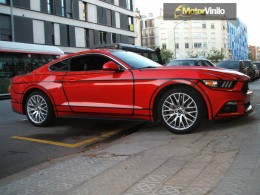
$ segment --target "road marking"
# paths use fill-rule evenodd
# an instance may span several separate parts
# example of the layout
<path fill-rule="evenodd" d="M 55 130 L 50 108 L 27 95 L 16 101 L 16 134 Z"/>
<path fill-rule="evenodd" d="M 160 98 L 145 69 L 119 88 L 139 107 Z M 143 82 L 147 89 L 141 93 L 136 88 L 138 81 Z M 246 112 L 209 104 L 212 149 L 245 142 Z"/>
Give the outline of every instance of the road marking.
<path fill-rule="evenodd" d="M 25 137 L 20 136 L 16 136 L 10 137 L 13 139 L 23 140 L 27 141 L 36 142 L 40 143 L 53 145 L 65 147 L 74 148 L 81 146 L 85 144 L 88 144 L 93 143 L 97 141 L 101 140 L 110 136 L 115 135 L 123 131 L 134 127 L 142 123 L 138 123 L 138 124 L 131 125 L 124 128 L 119 129 L 111 131 L 107 133 L 100 135 L 99 136 L 88 139 L 74 144 L 69 144 L 60 142 L 56 142 L 52 141 L 38 139 Z"/>

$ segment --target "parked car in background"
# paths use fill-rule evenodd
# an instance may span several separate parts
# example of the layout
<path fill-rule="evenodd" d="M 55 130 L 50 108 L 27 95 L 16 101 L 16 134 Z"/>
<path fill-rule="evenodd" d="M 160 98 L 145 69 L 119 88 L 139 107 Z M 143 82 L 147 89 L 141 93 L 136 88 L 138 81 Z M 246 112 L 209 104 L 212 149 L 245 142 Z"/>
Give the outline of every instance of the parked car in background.
<path fill-rule="evenodd" d="M 224 68 L 228 69 L 235 70 L 242 73 L 247 74 L 247 70 L 245 66 L 243 61 L 241 60 L 222 60 L 224 61 L 220 61 L 217 65 L 217 67 Z"/>
<path fill-rule="evenodd" d="M 215 65 L 210 61 L 206 59 L 192 58 L 188 58 L 186 59 L 176 59 L 172 60 L 165 65 L 168 66 L 200 66 L 215 67 Z"/>
<path fill-rule="evenodd" d="M 250 78 L 252 80 L 256 79 L 255 70 L 251 61 L 252 60 L 243 60 L 244 64 L 247 69 L 247 74 Z"/>
<path fill-rule="evenodd" d="M 259 73 L 260 75 L 259 71 L 260 72 L 256 65 L 254 63 L 253 66 L 255 73 L 255 79 L 258 79 L 259 77 Z"/>
<path fill-rule="evenodd" d="M 251 62 L 255 65 L 256 65 L 257 68 L 260 72 L 260 61 L 255 61 Z"/>
<path fill-rule="evenodd" d="M 253 110 L 251 103 L 252 92 L 249 88 L 248 81 L 249 77 L 239 72 L 213 67 L 179 67 L 163 66 L 136 53 L 120 50 L 102 49 L 104 50 L 89 50 L 78 53 L 71 54 L 42 66 L 28 74 L 14 77 L 10 88 L 12 108 L 16 112 L 27 115 L 28 120 L 34 125 L 40 127 L 49 125 L 57 117 L 73 117 L 77 116 L 84 117 L 101 117 L 119 119 L 131 119 L 153 121 L 157 121 L 170 131 L 176 133 L 187 133 L 197 128 L 204 119 L 212 120 L 245 115 Z"/>
<path fill-rule="evenodd" d="M 141 55 L 158 63 L 162 65 L 166 64 L 165 63 L 165 62 L 162 58 L 161 54 L 161 50 L 159 48 L 153 49 L 147 47 L 131 45 L 132 44 L 119 43 L 115 43 L 117 44 L 108 44 L 100 46 L 97 46 L 94 48 L 91 49 L 116 49 L 128 51 L 140 54 Z"/>

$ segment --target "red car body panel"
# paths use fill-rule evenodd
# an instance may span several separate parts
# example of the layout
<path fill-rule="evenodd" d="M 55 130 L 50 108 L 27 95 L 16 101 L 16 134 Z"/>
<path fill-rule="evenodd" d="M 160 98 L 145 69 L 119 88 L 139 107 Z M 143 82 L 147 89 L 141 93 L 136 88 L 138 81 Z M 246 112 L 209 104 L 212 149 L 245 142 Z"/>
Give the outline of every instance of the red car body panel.
<path fill-rule="evenodd" d="M 217 68 L 193 67 L 161 67 L 150 69 L 133 69 L 123 61 L 116 57 L 110 54 L 110 50 L 95 50 L 91 51 L 86 51 L 79 54 L 74 54 L 74 56 L 90 53 L 100 53 L 112 58 L 128 69 L 120 72 L 99 70 L 84 72 L 86 71 L 66 72 L 54 72 L 49 70 L 49 66 L 72 56 L 72 55 L 56 60 L 35 70 L 27 75 L 14 77 L 11 88 L 12 106 L 13 110 L 21 114 L 25 114 L 23 107 L 28 93 L 33 90 L 40 90 L 46 93 L 52 102 L 56 116 L 70 116 L 74 115 L 81 116 L 116 117 L 134 119 L 155 120 L 154 115 L 154 110 L 157 99 L 162 91 L 168 87 L 173 87 L 179 85 L 185 86 L 193 88 L 199 92 L 203 98 L 207 107 L 208 119 L 223 118 L 244 115 L 246 112 L 245 104 L 250 103 L 250 95 L 243 93 L 242 90 L 244 83 L 248 81 L 249 77 L 241 73 Z M 215 89 L 208 87 L 202 83 L 202 79 L 213 80 L 219 79 L 236 81 L 236 85 L 231 89 Z M 220 113 L 221 108 L 228 102 L 238 102 L 237 111 L 230 113 Z"/>

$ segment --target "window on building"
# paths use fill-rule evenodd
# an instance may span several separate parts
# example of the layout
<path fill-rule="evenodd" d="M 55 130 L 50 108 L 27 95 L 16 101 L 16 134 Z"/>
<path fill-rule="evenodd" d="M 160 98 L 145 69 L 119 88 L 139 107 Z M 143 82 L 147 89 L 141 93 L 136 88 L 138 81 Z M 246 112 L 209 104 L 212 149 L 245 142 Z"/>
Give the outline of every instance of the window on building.
<path fill-rule="evenodd" d="M 189 48 L 189 43 L 185 43 L 185 48 Z"/>
<path fill-rule="evenodd" d="M 214 39 L 215 39 L 215 32 L 211 32 L 211 38 Z"/>
<path fill-rule="evenodd" d="M 12 39 L 11 24 L 11 19 L 9 15 L 2 15 L 0 14 L 0 40 L 5 41 L 11 41 Z"/>
<path fill-rule="evenodd" d="M 129 16 L 128 17 L 128 21 L 129 29 L 130 31 L 134 31 L 133 17 Z"/>
<path fill-rule="evenodd" d="M 213 23 L 211 23 L 211 29 L 214 29 L 215 28 L 215 24 Z"/>
<path fill-rule="evenodd" d="M 175 48 L 178 49 L 179 49 L 179 43 L 175 43 Z"/>
<path fill-rule="evenodd" d="M 162 43 L 162 49 L 167 49 L 165 42 L 163 45 Z"/>
<path fill-rule="evenodd" d="M 205 32 L 203 32 L 202 36 L 203 38 L 207 38 L 207 33 Z"/>
<path fill-rule="evenodd" d="M 194 44 L 194 48 L 202 48 L 202 44 L 198 42 L 195 42 Z"/>
<path fill-rule="evenodd" d="M 73 10 L 72 1 L 70 0 L 66 0 L 66 4 L 64 5 L 66 12 L 66 17 L 68 18 L 72 18 L 72 8 Z"/>
<path fill-rule="evenodd" d="M 203 48 L 207 48 L 207 43 L 205 41 L 203 44 Z"/>
<path fill-rule="evenodd" d="M 85 21 L 88 21 L 87 16 L 87 3 L 83 1 L 82 4 L 83 2 L 82 6 L 83 4 L 83 11 L 82 15 Z"/>
<path fill-rule="evenodd" d="M 99 34 L 99 45 L 107 44 L 107 32 L 100 31 Z"/>
<path fill-rule="evenodd" d="M 206 23 L 203 23 L 202 26 L 202 28 L 206 28 Z"/>
<path fill-rule="evenodd" d="M 60 36 L 61 46 L 68 46 L 75 47 L 76 45 L 75 31 L 75 27 L 73 26 L 66 25 L 62 24 L 60 24 Z"/>
<path fill-rule="evenodd" d="M 54 45 L 55 40 L 54 39 L 54 23 L 46 21 L 44 22 L 45 38 L 45 44 L 50 45 Z"/>
<path fill-rule="evenodd" d="M 7 0 L 0 0 L 0 4 L 9 4 L 9 1 Z"/>
<path fill-rule="evenodd" d="M 192 28 L 201 28 L 202 24 L 201 22 L 192 22 Z"/>
<path fill-rule="evenodd" d="M 65 18 L 65 0 L 61 0 L 61 16 L 64 16 Z"/>
<path fill-rule="evenodd" d="M 47 0 L 47 13 L 49 14 L 53 14 L 53 0 Z"/>
<path fill-rule="evenodd" d="M 193 38 L 198 39 L 200 39 L 202 36 L 201 32 L 194 32 L 193 34 Z"/>
<path fill-rule="evenodd" d="M 126 0 L 126 8 L 129 10 L 133 11 L 133 9 L 132 0 Z"/>
<path fill-rule="evenodd" d="M 212 42 L 212 48 L 216 48 L 216 43 L 214 42 Z"/>
<path fill-rule="evenodd" d="M 116 35 L 117 34 L 113 33 L 111 35 L 111 41 L 112 43 L 116 43 Z"/>
<path fill-rule="evenodd" d="M 85 31 L 85 47 L 89 47 L 90 43 L 89 45 L 89 29 L 84 29 Z"/>

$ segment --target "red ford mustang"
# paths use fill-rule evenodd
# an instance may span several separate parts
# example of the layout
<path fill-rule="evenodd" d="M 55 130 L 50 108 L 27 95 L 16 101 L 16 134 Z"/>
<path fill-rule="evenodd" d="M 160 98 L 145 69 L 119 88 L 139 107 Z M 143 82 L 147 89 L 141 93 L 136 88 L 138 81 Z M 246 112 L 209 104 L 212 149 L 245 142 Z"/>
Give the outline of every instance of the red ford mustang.
<path fill-rule="evenodd" d="M 51 62 L 41 67 L 26 75 L 14 77 L 11 86 L 12 107 L 15 112 L 27 115 L 29 121 L 36 126 L 45 126 L 53 122 L 56 117 L 73 116 L 100 117 L 133 119 L 155 121 L 160 121 L 162 125 L 172 132 L 177 133 L 187 133 L 198 127 L 202 120 L 206 118 L 210 120 L 229 117 L 240 116 L 253 110 L 250 101 L 252 93 L 248 87 L 248 83 L 249 77 L 239 72 L 222 69 L 214 67 L 210 68 L 200 67 L 176 67 L 162 66 L 154 62 L 135 53 L 118 50 L 90 50 L 73 54 Z"/>

